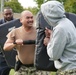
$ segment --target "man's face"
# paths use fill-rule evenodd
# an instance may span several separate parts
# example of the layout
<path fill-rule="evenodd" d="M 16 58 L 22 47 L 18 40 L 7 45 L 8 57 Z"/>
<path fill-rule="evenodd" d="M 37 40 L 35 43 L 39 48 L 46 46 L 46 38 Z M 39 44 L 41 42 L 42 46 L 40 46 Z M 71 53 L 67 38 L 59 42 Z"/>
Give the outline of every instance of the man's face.
<path fill-rule="evenodd" d="M 11 9 L 4 9 L 3 16 L 4 14 L 4 19 L 7 21 L 9 21 L 13 19 L 13 13 Z"/>
<path fill-rule="evenodd" d="M 21 22 L 24 26 L 25 27 L 29 27 L 33 26 L 33 24 L 34 20 L 33 15 L 28 13 L 29 14 L 26 14 L 22 17 Z"/>

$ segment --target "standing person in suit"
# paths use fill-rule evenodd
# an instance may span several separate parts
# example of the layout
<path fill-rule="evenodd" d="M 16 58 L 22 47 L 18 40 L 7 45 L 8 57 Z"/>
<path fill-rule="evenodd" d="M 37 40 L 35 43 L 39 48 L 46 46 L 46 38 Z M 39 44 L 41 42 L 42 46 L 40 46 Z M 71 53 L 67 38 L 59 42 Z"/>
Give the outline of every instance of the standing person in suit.
<path fill-rule="evenodd" d="M 46 27 L 45 32 L 46 36 L 44 40 L 44 44 L 47 45 L 47 53 L 50 58 L 50 60 L 54 60 L 54 64 L 57 69 L 58 69 L 57 74 L 58 75 L 76 75 L 76 29 L 73 23 L 67 18 L 66 18 L 65 14 L 65 10 L 62 3 L 61 3 L 57 1 L 49 1 L 41 5 L 41 11 L 45 19 L 49 25 L 53 27 L 53 30 L 51 31 L 47 28 Z"/>
<path fill-rule="evenodd" d="M 7 35 L 7 39 L 4 45 L 4 50 L 7 51 L 11 50 L 12 48 L 16 48 L 17 49 L 17 53 L 18 53 L 17 59 L 20 64 L 20 67 L 16 70 L 15 75 L 49 75 L 50 73 L 49 72 L 36 70 L 36 67 L 34 65 L 34 61 L 35 47 L 36 33 L 36 27 L 35 29 L 33 22 L 34 24 L 34 17 L 32 13 L 30 11 L 26 10 L 21 13 L 20 21 L 22 24 L 23 25 L 18 28 L 16 28 L 9 33 Z"/>
<path fill-rule="evenodd" d="M 8 67 L 8 66 L 6 62 L 5 58 L 1 50 L 0 51 L 0 75 L 9 75 L 10 69 L 12 68 Z M 13 11 L 10 7 L 6 7 L 5 9 L 4 7 L 3 13 L 3 17 L 4 18 L 0 19 L 0 25 L 4 23 L 8 22 L 12 20 L 14 20 L 13 15 Z"/>

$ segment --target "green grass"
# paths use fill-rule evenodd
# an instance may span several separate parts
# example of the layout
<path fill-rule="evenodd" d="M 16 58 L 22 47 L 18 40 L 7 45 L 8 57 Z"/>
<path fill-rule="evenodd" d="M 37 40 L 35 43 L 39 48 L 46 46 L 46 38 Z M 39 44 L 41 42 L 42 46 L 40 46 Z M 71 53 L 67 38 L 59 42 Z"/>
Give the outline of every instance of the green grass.
<path fill-rule="evenodd" d="M 56 75 L 56 72 L 51 72 L 51 75 Z"/>
<path fill-rule="evenodd" d="M 15 73 L 14 69 L 11 69 L 10 74 L 8 75 L 14 75 L 14 71 Z"/>
<path fill-rule="evenodd" d="M 14 75 L 14 71 L 15 73 L 14 69 L 11 69 L 10 74 L 8 75 Z M 50 75 L 55 75 L 57 73 L 53 72 L 50 72 Z"/>

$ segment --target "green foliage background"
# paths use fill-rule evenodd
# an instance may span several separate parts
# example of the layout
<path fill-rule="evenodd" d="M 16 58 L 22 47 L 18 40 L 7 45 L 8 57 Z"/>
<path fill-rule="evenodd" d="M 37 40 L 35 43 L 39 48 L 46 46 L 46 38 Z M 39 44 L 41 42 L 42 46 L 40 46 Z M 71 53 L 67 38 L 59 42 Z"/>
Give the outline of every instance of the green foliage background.
<path fill-rule="evenodd" d="M 35 7 L 31 8 L 33 7 L 23 8 L 19 2 L 17 1 L 19 0 L 13 0 L 9 1 L 11 0 L 6 1 L 4 0 L 5 2 L 4 3 L 4 7 L 9 6 L 12 8 L 15 13 L 20 13 L 24 10 L 28 9 L 29 10 L 35 15 L 37 14 L 37 13 L 40 9 L 41 4 L 45 3 L 46 2 L 51 0 L 33 0 L 36 2 L 37 6 L 38 7 Z M 66 11 L 67 12 L 71 12 L 76 14 L 76 0 L 56 0 L 62 2 Z M 0 4 L 1 4 L 1 0 L 0 0 Z"/>
<path fill-rule="evenodd" d="M 76 13 L 76 0 L 56 0 L 62 2 L 67 13 L 68 12 Z M 33 0 L 38 4 L 38 8 L 40 8 L 41 4 L 45 2 L 49 1 L 51 0 Z"/>
<path fill-rule="evenodd" d="M 23 11 L 24 10 L 20 3 L 17 1 L 11 0 L 13 1 L 5 2 L 4 7 L 7 7 L 8 6 L 12 8 L 15 13 L 19 13 Z"/>

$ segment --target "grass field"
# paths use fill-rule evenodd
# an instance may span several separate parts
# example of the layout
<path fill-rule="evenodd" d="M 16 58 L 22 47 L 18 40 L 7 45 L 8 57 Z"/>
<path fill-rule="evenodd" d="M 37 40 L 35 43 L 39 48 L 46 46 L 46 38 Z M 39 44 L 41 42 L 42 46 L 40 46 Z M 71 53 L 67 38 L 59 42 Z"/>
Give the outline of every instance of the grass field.
<path fill-rule="evenodd" d="M 14 75 L 14 71 L 15 73 L 14 69 L 11 69 L 10 74 L 8 75 Z"/>
<path fill-rule="evenodd" d="M 15 72 L 13 68 L 12 70 L 11 70 L 9 75 L 14 75 L 14 71 Z M 55 75 L 57 73 L 54 72 L 50 72 L 50 75 Z"/>

